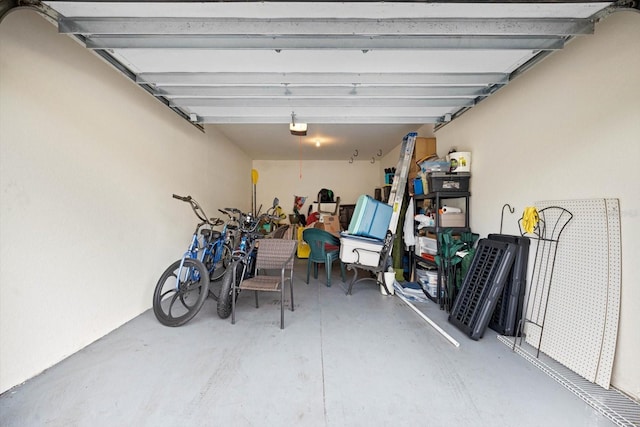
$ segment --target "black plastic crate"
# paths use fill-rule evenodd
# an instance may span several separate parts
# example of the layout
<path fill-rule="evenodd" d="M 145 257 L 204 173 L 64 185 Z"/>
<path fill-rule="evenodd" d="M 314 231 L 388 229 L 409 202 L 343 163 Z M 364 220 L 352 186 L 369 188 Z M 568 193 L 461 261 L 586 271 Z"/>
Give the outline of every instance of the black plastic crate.
<path fill-rule="evenodd" d="M 428 183 L 428 192 L 468 192 L 470 184 L 470 172 L 464 172 L 452 173 L 444 172 L 432 172 L 427 175 Z"/>
<path fill-rule="evenodd" d="M 523 236 L 519 236 L 496 234 L 491 234 L 487 237 L 491 240 L 500 241 L 514 244 L 518 247 L 514 261 L 501 295 L 498 300 L 491 319 L 489 323 L 490 328 L 505 336 L 514 336 L 516 332 L 519 322 L 522 317 L 523 304 L 526 288 L 526 280 L 530 242 L 530 238 Z"/>
<path fill-rule="evenodd" d="M 470 267 L 466 275 L 448 319 L 453 324 L 476 341 L 482 337 L 491 318 L 498 299 L 502 291 L 516 254 L 517 246 L 509 243 L 495 241 L 487 239 L 480 239 L 478 246 Z"/>

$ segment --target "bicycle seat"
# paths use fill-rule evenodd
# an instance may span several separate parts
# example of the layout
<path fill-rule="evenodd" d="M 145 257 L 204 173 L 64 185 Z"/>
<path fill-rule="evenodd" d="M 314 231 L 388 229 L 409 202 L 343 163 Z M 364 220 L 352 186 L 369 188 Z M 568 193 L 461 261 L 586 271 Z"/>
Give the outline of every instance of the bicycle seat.
<path fill-rule="evenodd" d="M 209 230 L 211 229 L 201 229 L 201 233 L 204 237 L 208 239 L 215 240 L 220 238 L 221 234 L 219 231 Z"/>

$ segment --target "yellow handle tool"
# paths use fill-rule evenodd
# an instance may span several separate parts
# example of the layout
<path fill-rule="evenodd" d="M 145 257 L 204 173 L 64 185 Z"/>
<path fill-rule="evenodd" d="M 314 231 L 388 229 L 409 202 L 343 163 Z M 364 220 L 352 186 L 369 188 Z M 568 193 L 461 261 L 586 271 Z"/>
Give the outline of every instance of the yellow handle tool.
<path fill-rule="evenodd" d="M 525 207 L 522 218 L 522 225 L 526 233 L 532 233 L 534 230 L 539 220 L 538 212 L 535 207 Z"/>

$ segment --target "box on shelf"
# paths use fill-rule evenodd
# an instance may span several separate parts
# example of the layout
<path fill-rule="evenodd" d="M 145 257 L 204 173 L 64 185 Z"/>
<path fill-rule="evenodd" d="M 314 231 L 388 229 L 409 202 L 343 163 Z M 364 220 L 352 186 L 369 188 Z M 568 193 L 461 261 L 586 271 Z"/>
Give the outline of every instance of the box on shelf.
<path fill-rule="evenodd" d="M 341 233 L 340 239 L 341 243 L 340 252 L 340 258 L 343 263 L 357 263 L 368 266 L 377 266 L 380 259 L 380 252 L 383 246 L 383 242 L 376 239 L 350 235 L 346 233 Z"/>
<path fill-rule="evenodd" d="M 423 253 L 419 255 L 420 257 L 421 258 L 432 263 L 435 262 L 435 255 L 430 254 L 426 253 Z"/>
<path fill-rule="evenodd" d="M 422 283 L 422 286 L 424 290 L 427 294 L 433 298 L 437 298 L 437 284 L 425 283 L 427 284 Z"/>
<path fill-rule="evenodd" d="M 429 192 L 434 192 L 438 191 L 445 192 L 468 192 L 469 190 L 470 173 L 468 172 L 453 173 L 441 172 L 432 172 L 427 175 L 429 184 Z"/>
<path fill-rule="evenodd" d="M 439 216 L 439 227 L 466 227 L 465 220 L 465 213 L 445 213 L 440 215 Z"/>
<path fill-rule="evenodd" d="M 437 243 L 436 239 L 428 237 L 420 236 L 419 235 L 417 245 L 415 246 L 417 255 L 428 254 L 435 255 L 437 252 Z"/>
<path fill-rule="evenodd" d="M 450 162 L 439 160 L 429 160 L 429 158 L 424 158 L 417 161 L 418 164 L 423 174 L 434 172 L 449 172 L 450 168 Z"/>
<path fill-rule="evenodd" d="M 437 286 L 437 282 L 438 276 L 437 271 L 418 269 L 416 269 L 416 275 L 419 282 L 423 284 L 426 283 L 432 284 L 436 284 Z"/>
<path fill-rule="evenodd" d="M 436 138 L 416 137 L 415 142 L 414 153 L 415 159 L 420 159 L 429 156 L 437 154 L 437 147 Z"/>
<path fill-rule="evenodd" d="M 375 238 L 380 240 L 384 239 L 390 223 L 393 210 L 392 206 L 374 199 L 367 195 L 361 195 L 357 201 L 355 209 L 348 228 L 348 234 L 353 235 Z"/>
<path fill-rule="evenodd" d="M 418 160 L 423 158 L 437 155 L 436 138 L 417 137 L 415 141 L 415 145 L 413 154 L 408 175 L 409 180 L 416 178 L 420 168 L 416 162 Z"/>
<path fill-rule="evenodd" d="M 415 178 L 413 181 L 414 185 L 414 189 L 413 194 L 417 195 L 421 195 L 424 194 L 423 186 L 423 182 L 421 178 Z"/>

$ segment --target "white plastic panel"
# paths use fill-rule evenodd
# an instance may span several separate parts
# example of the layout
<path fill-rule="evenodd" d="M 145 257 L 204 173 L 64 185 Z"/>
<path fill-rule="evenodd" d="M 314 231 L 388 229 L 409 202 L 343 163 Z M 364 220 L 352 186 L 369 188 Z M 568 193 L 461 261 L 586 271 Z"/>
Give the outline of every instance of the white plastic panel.
<path fill-rule="evenodd" d="M 574 216 L 559 240 L 551 284 L 539 291 L 539 297 L 532 293 L 531 301 L 543 303 L 533 306 L 541 311 L 544 326 L 540 347 L 542 351 L 590 381 L 594 382 L 605 388 L 609 388 L 617 335 L 620 295 L 620 218 L 619 201 L 615 199 L 590 199 L 586 200 L 546 201 L 535 203 L 539 210 L 551 206 L 560 206 L 570 211 Z M 527 342 L 536 347 L 538 342 L 538 328 L 530 324 L 527 329 Z M 540 312 L 532 312 L 530 308 L 527 316 L 539 316 Z M 550 242 L 539 241 L 540 246 Z M 550 271 L 537 273 L 550 275 Z M 548 298 L 545 311 L 547 292 Z"/>

